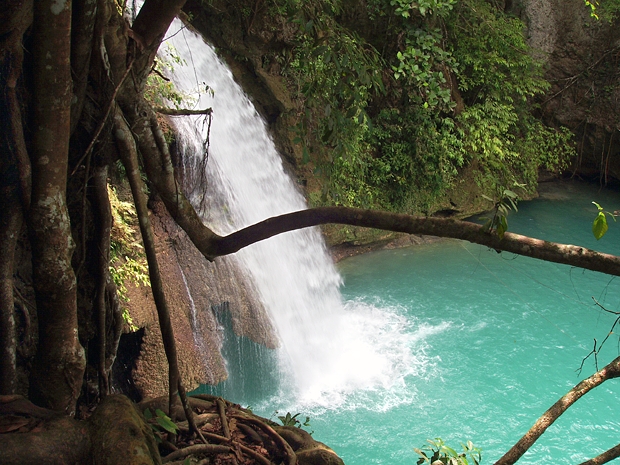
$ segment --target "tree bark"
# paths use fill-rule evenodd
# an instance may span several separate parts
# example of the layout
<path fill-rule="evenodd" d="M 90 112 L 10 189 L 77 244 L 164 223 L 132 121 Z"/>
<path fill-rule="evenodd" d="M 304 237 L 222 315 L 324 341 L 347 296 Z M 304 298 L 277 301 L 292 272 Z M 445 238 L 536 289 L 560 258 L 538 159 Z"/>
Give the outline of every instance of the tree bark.
<path fill-rule="evenodd" d="M 179 378 L 179 373 L 176 346 L 160 273 L 154 243 L 153 233 L 148 216 L 147 204 L 137 158 L 137 151 L 132 133 L 125 120 L 119 107 L 115 106 L 113 117 L 114 118 L 115 136 L 131 188 L 137 213 L 148 265 L 152 292 L 155 302 L 165 351 L 169 367 L 169 391 L 170 411 L 172 411 L 172 405 L 177 401 Z"/>
<path fill-rule="evenodd" d="M 584 395 L 607 380 L 620 377 L 620 357 L 618 357 L 602 369 L 579 383 L 559 400 L 541 416 L 527 433 L 503 456 L 494 465 L 513 465 L 534 443 L 567 409 Z"/>
<path fill-rule="evenodd" d="M 107 166 L 95 167 L 93 178 L 94 202 L 99 213 L 95 216 L 99 219 L 98 236 L 97 242 L 99 246 L 98 263 L 98 272 L 96 290 L 96 298 L 94 304 L 94 312 L 97 316 L 98 330 L 98 351 L 99 393 L 101 398 L 109 394 L 107 358 L 106 350 L 107 344 L 107 326 L 113 319 L 113 314 L 108 321 L 106 301 L 107 287 L 109 281 L 110 249 L 110 236 L 112 225 L 112 215 L 108 196 L 107 183 Z"/>
<path fill-rule="evenodd" d="M 616 458 L 620 457 L 620 443 L 619 445 L 614 446 L 598 456 L 586 461 L 581 463 L 580 465 L 600 465 L 608 462 Z"/>
<path fill-rule="evenodd" d="M 224 237 L 216 236 L 203 252 L 210 259 L 235 252 L 251 244 L 287 231 L 323 224 L 332 223 L 353 225 L 413 234 L 420 234 L 459 239 L 483 245 L 499 251 L 505 251 L 542 260 L 575 266 L 620 277 L 620 257 L 591 250 L 583 247 L 556 243 L 507 232 L 501 239 L 495 234 L 489 232 L 481 225 L 465 221 L 430 217 L 415 217 L 401 214 L 344 207 L 320 207 L 273 217 Z M 198 230 L 194 230 L 190 236 L 202 233 Z"/>
<path fill-rule="evenodd" d="M 32 173 L 32 201 L 28 220 L 32 247 L 33 276 L 39 323 L 39 343 L 30 376 L 30 399 L 39 405 L 73 414 L 81 386 L 86 363 L 83 349 L 78 338 L 76 279 L 71 262 L 74 247 L 66 197 L 72 89 L 70 60 L 71 48 L 71 2 L 60 2 L 56 0 L 40 0 L 35 5 L 32 38 L 33 80 L 32 145 L 31 149 Z"/>
<path fill-rule="evenodd" d="M 0 99 L 0 192 L 4 207 L 0 210 L 0 298 L 0 394 L 11 394 L 15 391 L 17 378 L 16 356 L 17 338 L 14 311 L 13 277 L 15 261 L 15 250 L 20 232 L 23 218 L 23 209 L 29 205 L 30 183 L 29 163 L 24 161 L 28 158 L 24 137 L 22 115 L 16 90 L 17 83 L 22 73 L 23 56 L 22 35 L 32 22 L 32 3 L 25 1 L 8 1 L 0 14 L 0 87 L 2 91 Z M 27 170 L 21 173 L 20 168 Z"/>
<path fill-rule="evenodd" d="M 209 108 L 201 110 L 177 109 L 158 107 L 153 110 L 160 114 L 172 116 L 179 116 L 202 115 L 211 115 L 213 109 Z"/>
<path fill-rule="evenodd" d="M 164 202 L 168 211 L 201 253 L 209 260 L 236 252 L 247 246 L 284 232 L 330 223 L 352 225 L 412 234 L 420 234 L 459 239 L 486 246 L 499 251 L 505 251 L 542 260 L 575 266 L 620 277 L 620 257 L 591 250 L 583 247 L 546 241 L 508 232 L 501 238 L 487 230 L 481 225 L 465 221 L 442 218 L 420 217 L 388 212 L 342 207 L 322 207 L 299 211 L 270 218 L 224 237 L 218 235 L 204 225 L 193 207 L 184 195 L 174 176 L 174 171 L 166 145 L 158 144 L 151 134 L 157 134 L 156 120 L 151 109 L 144 107 L 140 113 L 133 109 L 136 121 L 142 119 L 140 124 L 133 123 L 144 159 L 147 175 Z M 148 115 L 153 125 L 149 128 L 145 117 L 140 115 Z"/>
<path fill-rule="evenodd" d="M 212 260 L 214 256 L 209 255 L 214 243 L 219 237 L 202 223 L 202 221 L 192 205 L 183 193 L 182 188 L 174 176 L 174 169 L 169 151 L 161 130 L 158 125 L 156 115 L 148 104 L 143 99 L 138 105 L 127 102 L 121 105 L 125 114 L 130 121 L 132 129 L 135 133 L 140 152 L 143 158 L 146 174 L 160 196 L 170 214 L 181 228 L 185 230 L 194 244 L 203 255 Z"/>
<path fill-rule="evenodd" d="M 134 22 L 129 35 L 135 40 L 141 52 L 137 65 L 136 80 L 138 84 L 138 88 L 141 95 L 148 74 L 150 70 L 158 49 L 172 21 L 177 17 L 186 1 L 187 0 L 146 0 Z"/>
<path fill-rule="evenodd" d="M 0 168 L 0 195 L 2 196 L 4 205 L 0 212 L 0 270 L 0 395 L 14 394 L 17 383 L 17 369 L 16 360 L 17 334 L 14 313 L 15 301 L 14 303 L 13 279 L 15 260 L 15 251 L 22 224 L 22 213 L 18 185 L 15 181 L 15 176 L 8 176 L 6 170 Z M 0 167 L 4 168 L 5 163 L 0 162 Z"/>

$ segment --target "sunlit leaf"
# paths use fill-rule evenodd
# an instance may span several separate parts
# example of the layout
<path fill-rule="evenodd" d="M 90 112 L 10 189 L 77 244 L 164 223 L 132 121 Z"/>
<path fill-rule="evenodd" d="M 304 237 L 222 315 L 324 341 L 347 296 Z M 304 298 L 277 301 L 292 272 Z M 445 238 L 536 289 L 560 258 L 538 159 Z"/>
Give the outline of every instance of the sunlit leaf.
<path fill-rule="evenodd" d="M 600 210 L 592 225 L 592 230 L 594 237 L 598 240 L 602 238 L 608 230 L 608 226 L 605 213 Z"/>

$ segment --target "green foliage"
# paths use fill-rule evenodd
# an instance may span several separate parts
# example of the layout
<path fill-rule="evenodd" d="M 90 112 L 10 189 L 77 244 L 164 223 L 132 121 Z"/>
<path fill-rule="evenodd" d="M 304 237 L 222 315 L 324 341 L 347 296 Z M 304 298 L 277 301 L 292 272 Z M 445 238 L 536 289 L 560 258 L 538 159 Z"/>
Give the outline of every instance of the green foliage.
<path fill-rule="evenodd" d="M 517 101 L 525 102 L 527 98 L 543 92 L 550 87 L 544 79 L 542 63 L 533 58 L 524 36 L 524 25 L 521 20 L 509 16 L 486 1 L 478 0 L 462 0 L 447 21 L 447 26 L 454 38 L 449 42 L 452 55 L 457 65 L 456 69 L 460 90 L 467 93 L 465 97 L 471 105 L 490 97 L 505 104 Z"/>
<path fill-rule="evenodd" d="M 290 1 L 286 10 L 298 27 L 292 57 L 287 61 L 283 72 L 299 91 L 304 110 L 299 114 L 298 122 L 293 129 L 295 135 L 294 142 L 302 148 L 302 163 L 312 161 L 317 168 L 316 173 L 328 182 L 323 193 L 323 201 L 342 204 L 351 204 L 350 197 L 356 205 L 368 204 L 368 196 L 372 197 L 363 181 L 365 174 L 367 148 L 364 143 L 364 137 L 370 125 L 370 119 L 366 112 L 369 101 L 384 91 L 382 76 L 383 65 L 376 50 L 356 33 L 340 26 L 334 17 L 339 7 L 336 2 L 296 2 Z M 348 180 L 348 187 L 341 184 L 342 179 Z"/>
<path fill-rule="evenodd" d="M 584 0 L 585 5 L 590 8 L 590 13 L 593 18 L 597 19 L 601 19 L 606 21 L 610 23 L 615 19 L 616 19 L 620 10 L 620 0 L 591 0 L 593 1 Z"/>
<path fill-rule="evenodd" d="M 508 189 L 504 189 L 499 197 L 497 201 L 487 196 L 483 195 L 484 198 L 494 203 L 494 215 L 485 223 L 484 227 L 488 232 L 496 234 L 501 240 L 508 228 L 507 216 L 511 210 L 518 212 L 517 203 L 518 197 L 516 193 Z"/>
<path fill-rule="evenodd" d="M 415 451 L 420 457 L 417 462 L 418 465 L 427 463 L 431 465 L 443 464 L 444 465 L 479 465 L 481 461 L 481 449 L 474 446 L 472 442 L 468 440 L 467 444 L 461 444 L 463 452 L 459 453 L 454 449 L 446 445 L 440 437 L 433 440 L 427 440 L 428 445 L 420 449 L 414 448 Z"/>
<path fill-rule="evenodd" d="M 113 222 L 111 237 L 110 264 L 110 273 L 117 287 L 120 302 L 128 302 L 126 283 L 150 286 L 150 282 L 146 260 L 143 248 L 139 240 L 139 236 L 136 213 L 133 203 L 120 200 L 114 188 L 108 186 L 108 193 L 112 212 Z M 122 313 L 124 320 L 132 331 L 137 330 L 126 307 L 122 306 Z"/>
<path fill-rule="evenodd" d="M 500 186 L 521 183 L 526 191 L 533 191 L 536 185 L 539 167 L 553 171 L 559 171 L 565 167 L 569 156 L 574 154 L 568 130 L 548 128 L 532 117 L 528 99 L 544 92 L 550 86 L 543 78 L 542 64 L 531 55 L 524 36 L 524 25 L 519 19 L 510 17 L 487 2 L 478 0 L 461 1 L 447 22 L 453 37 L 450 46 L 454 60 L 458 64 L 454 70 L 465 105 L 464 110 L 456 118 L 465 159 L 475 161 L 481 172 L 480 183 L 495 190 Z"/>
<path fill-rule="evenodd" d="M 420 106 L 410 105 L 400 110 L 393 108 L 383 110 L 375 119 L 375 124 L 369 135 L 369 143 L 376 151 L 373 163 L 369 169 L 369 181 L 374 188 L 382 194 L 382 207 L 411 212 L 424 210 L 451 185 L 464 161 L 460 142 L 457 137 L 453 119 L 436 117 L 432 110 Z"/>
<path fill-rule="evenodd" d="M 530 115 L 523 118 L 526 123 L 519 128 L 515 140 L 515 150 L 520 156 L 511 164 L 527 186 L 535 185 L 538 175 L 538 167 L 553 173 L 560 173 L 567 168 L 569 159 L 577 154 L 573 141 L 573 135 L 567 128 L 561 127 L 557 129 L 547 127 Z"/>
<path fill-rule="evenodd" d="M 148 407 L 144 412 L 144 416 L 151 427 L 157 442 L 161 442 L 164 435 L 168 433 L 173 434 L 177 434 L 179 430 L 178 426 L 160 409 L 156 409 L 154 414 Z"/>
<path fill-rule="evenodd" d="M 478 171 L 478 183 L 488 192 L 495 192 L 502 186 L 518 183 L 527 191 L 535 190 L 539 168 L 543 167 L 554 172 L 562 171 L 573 152 L 570 132 L 546 127 L 531 116 L 528 99 L 545 91 L 548 87 L 541 64 L 531 56 L 523 34 L 523 23 L 482 0 L 468 0 L 461 2 L 445 2 L 420 14 L 413 14 L 419 3 L 393 2 L 395 17 L 407 17 L 408 21 L 396 22 L 404 44 L 396 54 L 397 65 L 393 65 L 395 84 L 392 88 L 395 104 L 382 108 L 373 119 L 368 140 L 375 152 L 367 166 L 368 184 L 381 194 L 382 206 L 411 212 L 422 211 L 451 186 L 461 167 L 474 164 Z M 408 14 L 404 15 L 404 6 L 409 6 Z"/>
<path fill-rule="evenodd" d="M 546 91 L 550 85 L 544 80 L 542 64 L 533 57 L 526 42 L 523 23 L 487 0 L 423 0 L 416 2 L 401 0 L 370 0 L 365 3 L 367 20 L 377 23 L 378 34 L 351 31 L 338 22 L 347 15 L 341 2 L 322 0 L 280 0 L 274 3 L 273 14 L 287 15 L 298 27 L 292 53 L 281 61 L 285 74 L 299 91 L 300 102 L 294 142 L 301 146 L 302 162 L 314 164 L 316 175 L 324 180 L 322 194 L 313 202 L 366 207 L 373 207 L 417 213 L 427 210 L 452 186 L 462 168 L 473 165 L 479 186 L 487 192 L 495 192 L 503 186 L 522 184 L 525 191 L 534 191 L 540 167 L 555 172 L 561 171 L 574 151 L 569 131 L 546 127 L 532 116 L 531 99 Z"/>
<path fill-rule="evenodd" d="M 616 215 L 610 212 L 605 211 L 603 207 L 597 203 L 593 201 L 592 203 L 597 207 L 598 211 L 596 218 L 593 222 L 592 229 L 593 234 L 596 239 L 599 240 L 605 235 L 608 230 L 607 216 L 610 216 L 616 222 Z"/>
<path fill-rule="evenodd" d="M 408 0 L 391 0 L 390 5 L 395 7 L 395 14 L 402 16 L 404 18 L 408 18 L 417 13 L 422 16 L 431 15 L 435 14 L 440 15 L 446 14 L 447 11 L 451 10 L 456 2 L 456 0 L 421 0 L 417 2 L 412 2 Z"/>
<path fill-rule="evenodd" d="M 451 68 L 454 64 L 451 54 L 443 49 L 441 45 L 443 38 L 442 31 L 438 29 L 415 28 L 409 30 L 404 51 L 397 52 L 398 66 L 393 67 L 395 79 L 404 78 L 408 80 L 408 85 L 415 87 L 425 108 L 435 108 L 447 111 L 453 107 L 454 103 L 451 99 L 451 91 L 447 84 L 445 69 Z"/>
<path fill-rule="evenodd" d="M 291 426 L 300 428 L 305 427 L 310 427 L 310 417 L 306 416 L 303 423 L 296 418 L 301 414 L 297 413 L 293 415 L 289 412 L 287 412 L 286 415 L 278 415 L 277 417 L 280 421 L 283 426 Z M 278 413 L 276 410 L 275 414 L 277 415 Z M 309 433 L 312 434 L 312 432 Z"/>

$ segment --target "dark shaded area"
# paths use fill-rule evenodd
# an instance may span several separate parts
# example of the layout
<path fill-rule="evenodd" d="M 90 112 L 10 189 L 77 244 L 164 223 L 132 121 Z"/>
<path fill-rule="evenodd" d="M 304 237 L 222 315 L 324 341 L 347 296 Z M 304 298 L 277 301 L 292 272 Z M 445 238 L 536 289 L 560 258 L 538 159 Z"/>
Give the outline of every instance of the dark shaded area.
<path fill-rule="evenodd" d="M 133 373 L 136 367 L 136 362 L 140 354 L 145 330 L 143 327 L 136 331 L 122 334 L 119 342 L 118 355 L 112 367 L 112 381 L 111 383 L 113 392 L 119 392 L 125 395 L 133 401 L 138 402 L 142 401 L 142 395 L 135 385 L 133 378 Z"/>

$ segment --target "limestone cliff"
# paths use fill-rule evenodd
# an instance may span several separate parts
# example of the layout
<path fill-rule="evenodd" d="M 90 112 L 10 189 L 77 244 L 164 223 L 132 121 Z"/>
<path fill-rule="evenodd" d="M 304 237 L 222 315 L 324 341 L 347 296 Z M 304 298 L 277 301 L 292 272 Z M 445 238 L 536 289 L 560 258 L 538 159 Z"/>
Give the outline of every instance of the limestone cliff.
<path fill-rule="evenodd" d="M 598 176 L 604 185 L 612 179 L 620 179 L 620 91 L 620 28 L 617 19 L 612 23 L 592 18 L 582 0 L 524 0 L 516 3 L 513 9 L 526 21 L 529 42 L 534 51 L 547 63 L 547 77 L 552 86 L 541 102 L 541 117 L 551 124 L 562 124 L 574 132 L 580 158 L 573 161 L 573 170 L 578 174 L 590 177 Z"/>

